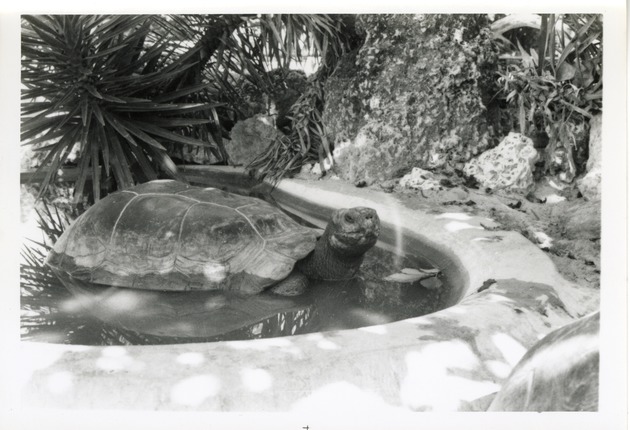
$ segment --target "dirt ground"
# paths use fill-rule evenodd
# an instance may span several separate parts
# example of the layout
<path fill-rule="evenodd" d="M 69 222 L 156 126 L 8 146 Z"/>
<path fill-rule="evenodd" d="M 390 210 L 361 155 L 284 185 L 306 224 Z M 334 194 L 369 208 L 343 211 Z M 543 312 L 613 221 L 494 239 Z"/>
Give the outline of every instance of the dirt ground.
<path fill-rule="evenodd" d="M 515 194 L 470 188 L 463 184 L 444 186 L 437 190 L 418 190 L 401 188 L 396 181 L 373 186 L 373 188 L 396 194 L 402 199 L 408 199 L 411 205 L 428 211 L 447 212 L 456 208 L 472 214 L 490 218 L 500 225 L 489 223 L 487 229 L 495 229 L 517 231 L 541 248 L 553 260 L 561 274 L 570 281 L 592 290 L 594 295 L 599 295 L 600 281 L 601 203 L 578 198 L 569 190 L 562 193 L 570 198 L 557 194 L 550 194 L 548 190 L 538 190 L 528 195 Z M 559 198 L 567 199 L 554 202 Z"/>

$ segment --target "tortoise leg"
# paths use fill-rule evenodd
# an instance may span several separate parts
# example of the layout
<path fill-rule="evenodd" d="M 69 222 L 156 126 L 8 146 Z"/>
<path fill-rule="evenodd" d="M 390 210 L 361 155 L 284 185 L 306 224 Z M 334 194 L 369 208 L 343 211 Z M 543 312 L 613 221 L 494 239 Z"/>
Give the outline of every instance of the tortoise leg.
<path fill-rule="evenodd" d="M 273 293 L 284 296 L 296 296 L 302 294 L 306 289 L 308 285 L 308 278 L 302 273 L 297 271 L 293 271 L 288 277 L 281 281 L 270 289 Z"/>

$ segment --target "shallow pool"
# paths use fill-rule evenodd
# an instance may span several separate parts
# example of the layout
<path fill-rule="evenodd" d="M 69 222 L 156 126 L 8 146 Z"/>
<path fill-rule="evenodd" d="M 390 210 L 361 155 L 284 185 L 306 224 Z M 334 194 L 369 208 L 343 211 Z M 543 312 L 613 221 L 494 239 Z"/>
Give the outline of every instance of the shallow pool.
<path fill-rule="evenodd" d="M 414 256 L 401 257 L 377 247 L 368 252 L 359 276 L 351 281 L 313 283 L 304 295 L 294 298 L 281 297 L 268 292 L 248 298 L 219 292 L 164 292 L 144 291 L 93 285 L 64 278 L 67 289 L 58 279 L 52 278 L 46 291 L 35 292 L 37 300 L 33 300 L 33 291 L 23 290 L 22 305 L 22 339 L 69 344 L 98 345 L 161 344 L 251 339 L 364 327 L 432 313 L 446 307 L 450 286 L 444 275 L 413 282 L 393 282 L 382 279 L 403 269 L 432 269 L 431 264 Z"/>
<path fill-rule="evenodd" d="M 397 255 L 378 246 L 367 252 L 359 276 L 350 281 L 312 283 L 305 294 L 294 298 L 282 297 L 269 293 L 246 297 L 217 291 L 175 292 L 144 291 L 95 285 L 54 274 L 42 264 L 32 264 L 29 272 L 22 270 L 22 339 L 56 343 L 90 345 L 144 345 L 255 339 L 372 326 L 436 312 L 452 304 L 454 288 L 445 274 L 417 280 L 407 276 L 404 282 L 385 280 L 389 275 L 437 269 L 428 259 L 415 255 Z M 33 284 L 25 280 L 34 273 L 46 281 Z M 42 249 L 33 257 L 43 259 L 46 252 Z"/>

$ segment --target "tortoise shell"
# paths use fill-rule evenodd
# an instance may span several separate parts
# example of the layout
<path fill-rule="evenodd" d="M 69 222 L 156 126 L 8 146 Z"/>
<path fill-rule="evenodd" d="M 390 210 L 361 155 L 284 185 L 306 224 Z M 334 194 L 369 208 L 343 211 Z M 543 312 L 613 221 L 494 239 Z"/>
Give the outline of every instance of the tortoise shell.
<path fill-rule="evenodd" d="M 597 411 L 599 406 L 599 368 L 600 360 L 599 347 L 600 313 L 596 312 L 552 331 L 530 348 L 515 367 L 490 405 L 489 411 Z"/>
<path fill-rule="evenodd" d="M 47 259 L 47 264 L 57 271 L 65 273 L 74 278 L 98 284 L 139 289 L 180 291 L 193 290 L 230 290 L 253 294 L 285 278 L 291 271 L 296 261 L 303 258 L 313 250 L 317 239 L 316 231 L 300 225 L 271 204 L 258 199 L 232 194 L 213 188 L 201 188 L 170 180 L 159 180 L 150 182 L 112 194 L 96 203 L 83 214 L 67 229 L 54 246 Z"/>

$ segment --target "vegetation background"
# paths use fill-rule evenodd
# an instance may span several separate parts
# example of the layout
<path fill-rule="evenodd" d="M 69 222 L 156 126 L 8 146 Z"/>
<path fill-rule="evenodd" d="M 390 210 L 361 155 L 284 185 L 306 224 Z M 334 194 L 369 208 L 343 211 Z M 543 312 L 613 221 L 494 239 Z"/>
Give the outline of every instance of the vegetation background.
<path fill-rule="evenodd" d="M 77 166 L 79 170 L 73 189 L 75 204 L 88 195 L 91 202 L 112 191 L 160 177 L 182 178 L 175 165 L 184 158 L 183 150 L 203 153 L 208 164 L 230 164 L 229 143 L 230 131 L 236 122 L 275 105 L 278 127 L 284 134 L 249 166 L 261 177 L 276 179 L 297 172 L 305 162 L 321 162 L 332 155 L 333 145 L 326 136 L 322 113 L 326 100 L 324 85 L 344 55 L 360 49 L 367 36 L 357 28 L 357 15 L 262 15 L 182 15 L 112 16 L 78 15 L 23 16 L 22 26 L 22 142 L 36 151 L 32 161 L 40 170 L 40 196 L 44 194 L 62 167 Z M 601 14 L 545 14 L 537 15 L 432 15 L 430 24 L 446 31 L 484 31 L 490 43 L 483 41 L 484 70 L 475 83 L 486 96 L 487 105 L 499 106 L 502 126 L 530 136 L 547 148 L 544 172 L 561 170 L 569 181 L 583 170 L 588 152 L 588 120 L 601 109 L 602 89 L 603 26 Z M 308 77 L 298 71 L 317 66 Z"/>

